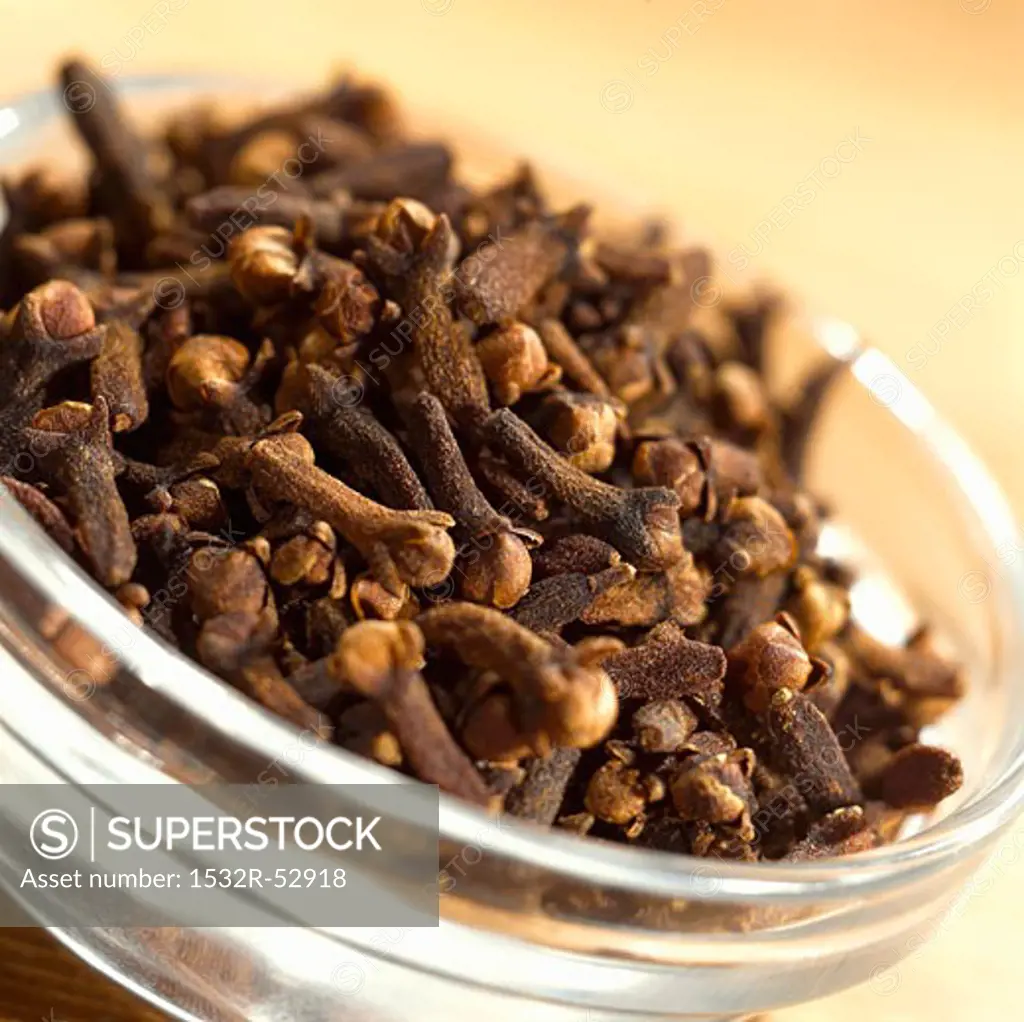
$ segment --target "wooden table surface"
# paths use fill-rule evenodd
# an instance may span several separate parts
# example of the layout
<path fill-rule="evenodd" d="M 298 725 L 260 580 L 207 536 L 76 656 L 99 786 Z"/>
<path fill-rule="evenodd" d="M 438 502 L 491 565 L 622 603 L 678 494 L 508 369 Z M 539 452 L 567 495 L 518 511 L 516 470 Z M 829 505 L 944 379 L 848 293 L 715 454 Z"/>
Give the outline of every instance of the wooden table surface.
<path fill-rule="evenodd" d="M 84 52 L 126 75 L 157 69 L 226 69 L 309 82 L 340 62 L 392 81 L 423 104 L 500 133 L 511 151 L 541 152 L 567 166 L 592 166 L 664 209 L 681 209 L 731 250 L 741 243 L 756 254 L 755 271 L 792 283 L 817 306 L 851 319 L 900 363 L 989 463 L 1018 507 L 1024 507 L 1024 477 L 1017 440 L 1024 432 L 1024 278 L 1015 254 L 1024 251 L 1020 175 L 1024 160 L 1023 4 L 1015 0 L 793 1 L 779 6 L 756 0 L 457 0 L 290 0 L 286 6 L 192 0 L 99 0 L 95 2 L 0 0 L 4 39 L 0 94 L 45 84 L 53 60 L 70 50 Z M 962 901 L 940 932 L 894 972 L 862 988 L 776 1016 L 772 1022 L 959 1022 L 1019 1017 L 1018 923 L 1024 908 L 1024 833 L 1020 828 L 989 868 L 993 882 Z M 0 1017 L 13 1021 L 150 1020 L 157 1016 L 100 981 L 37 933 L 0 932 Z M 780 226 L 771 214 L 847 138 L 861 139 L 856 156 L 823 184 L 814 202 Z M 940 348 L 919 366 L 913 353 L 981 279 L 1002 264 L 994 293 L 959 316 Z"/>

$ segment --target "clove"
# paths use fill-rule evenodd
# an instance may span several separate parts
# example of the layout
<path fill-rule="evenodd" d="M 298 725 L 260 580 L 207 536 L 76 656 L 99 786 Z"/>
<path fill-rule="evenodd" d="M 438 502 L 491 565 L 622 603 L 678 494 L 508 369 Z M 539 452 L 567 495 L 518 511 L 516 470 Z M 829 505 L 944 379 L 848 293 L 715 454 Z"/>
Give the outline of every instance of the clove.
<path fill-rule="evenodd" d="M 678 498 L 673 491 L 659 488 L 624 490 L 594 479 L 568 463 L 541 441 L 525 423 L 508 409 L 498 409 L 487 421 L 484 432 L 488 442 L 495 447 L 525 476 L 539 479 L 561 501 L 567 504 L 640 570 L 658 570 L 678 561 L 684 553 L 678 518 Z"/>
<path fill-rule="evenodd" d="M 313 448 L 300 435 L 286 433 L 258 440 L 249 451 L 248 464 L 256 491 L 268 499 L 303 507 L 317 518 L 325 521 L 362 553 L 376 577 L 390 592 L 399 593 L 401 585 L 426 586 L 439 584 L 451 572 L 455 555 L 454 545 L 446 530 L 454 526 L 454 519 L 441 511 L 396 511 L 375 503 L 315 466 Z"/>
<path fill-rule="evenodd" d="M 329 661 L 331 671 L 351 688 L 380 705 L 393 728 L 404 753 L 417 776 L 428 783 L 436 783 L 445 791 L 479 805 L 490 805 L 490 793 L 476 769 L 455 743 L 434 704 L 420 670 L 423 664 L 424 648 L 423 636 L 414 624 L 407 622 L 361 622 L 344 631 Z"/>

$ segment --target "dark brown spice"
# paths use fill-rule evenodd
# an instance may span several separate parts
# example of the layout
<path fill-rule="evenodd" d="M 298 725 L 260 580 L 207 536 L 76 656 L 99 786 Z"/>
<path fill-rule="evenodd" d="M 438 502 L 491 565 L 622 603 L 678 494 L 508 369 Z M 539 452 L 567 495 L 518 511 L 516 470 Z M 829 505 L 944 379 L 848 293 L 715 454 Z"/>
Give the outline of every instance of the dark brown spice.
<path fill-rule="evenodd" d="M 688 639 L 680 628 L 673 626 L 669 631 L 605 660 L 604 667 L 614 682 L 621 698 L 671 699 L 678 698 L 690 700 L 701 709 L 714 712 L 721 703 L 727 658 L 720 648 Z"/>
<path fill-rule="evenodd" d="M 582 235 L 589 215 L 589 208 L 580 205 L 559 217 L 534 221 L 509 237 L 490 242 L 464 261 L 457 275 L 457 288 L 461 310 L 477 324 L 509 322 L 533 300 L 541 287 L 563 270 L 572 251 Z"/>
<path fill-rule="evenodd" d="M 783 687 L 774 692 L 767 713 L 767 729 L 772 745 L 772 757 L 778 766 L 787 776 L 800 782 L 800 790 L 812 810 L 823 813 L 860 803 L 863 798 L 860 789 L 849 768 L 838 739 L 826 719 L 808 698 L 790 688 Z"/>
<path fill-rule="evenodd" d="M 376 494 L 383 503 L 392 508 L 406 510 L 429 510 L 433 506 L 422 482 L 396 439 L 367 408 L 347 405 L 340 400 L 336 380 L 320 365 L 312 364 L 304 368 L 306 379 L 305 395 L 293 396 L 294 404 L 303 414 L 319 449 L 354 472 L 359 482 Z"/>
<path fill-rule="evenodd" d="M 666 567 L 679 560 L 684 552 L 679 529 L 677 496 L 672 491 L 656 488 L 624 490 L 593 479 L 561 458 L 538 438 L 529 427 L 508 410 L 500 409 L 487 421 L 485 437 L 527 477 L 540 479 L 551 492 L 595 528 L 639 569 L 656 569 Z"/>
<path fill-rule="evenodd" d="M 698 716 L 684 703 L 679 700 L 668 699 L 664 700 L 652 700 L 635 712 L 632 718 L 632 727 L 640 746 L 644 751 L 654 753 L 674 753 L 680 751 L 699 725 Z"/>
<path fill-rule="evenodd" d="M 727 826 L 742 841 L 753 841 L 755 834 L 751 818 L 756 804 L 750 780 L 756 760 L 750 749 L 741 749 L 734 752 L 721 754 L 692 763 L 685 763 L 671 783 L 672 800 L 681 818 L 695 822 Z"/>
<path fill-rule="evenodd" d="M 913 744 L 897 752 L 881 772 L 880 787 L 882 797 L 887 804 L 896 809 L 924 810 L 932 808 L 957 791 L 963 783 L 962 766 L 957 758 L 946 750 L 927 745 Z"/>
<path fill-rule="evenodd" d="M 489 804 L 491 794 L 469 759 L 457 746 L 433 703 L 419 668 L 423 664 L 424 646 L 423 638 L 416 626 L 408 622 L 362 622 L 345 631 L 329 661 L 332 672 L 361 694 L 377 702 L 390 722 L 404 753 L 417 776 L 429 783 L 436 783 L 444 790 L 481 805 Z"/>
<path fill-rule="evenodd" d="M 538 325 L 539 334 L 552 361 L 560 367 L 564 375 L 583 391 L 599 397 L 610 398 L 611 392 L 606 382 L 583 351 L 578 346 L 564 325 L 558 319 L 544 319 Z"/>
<path fill-rule="evenodd" d="M 855 571 L 818 550 L 829 515 L 801 481 L 814 429 L 843 362 L 815 365 L 788 402 L 774 392 L 773 349 L 784 333 L 780 297 L 764 292 L 699 309 L 712 264 L 703 249 L 669 247 L 665 230 L 645 226 L 590 240 L 587 206 L 554 214 L 529 166 L 481 191 L 462 182 L 447 144 L 407 137 L 387 92 L 350 81 L 238 122 L 214 105 L 180 114 L 153 144 L 137 135 L 97 72 L 74 60 L 60 70 L 67 106 L 92 163 L 87 176 L 68 181 L 34 170 L 2 183 L 9 211 L 0 242 L 0 448 L 0 487 L 111 592 L 124 613 L 293 726 L 481 806 L 572 833 L 735 862 L 817 860 L 893 841 L 910 812 L 929 811 L 963 783 L 959 759 L 919 739 L 965 693 L 965 673 L 926 627 L 896 646 L 874 640 L 851 615 Z M 40 628 L 67 666 L 101 686 L 116 678 L 117 660 L 64 614 L 35 606 Z M 298 176 L 276 173 L 292 159 L 303 165 Z"/>
<path fill-rule="evenodd" d="M 142 354 L 143 346 L 138 332 L 125 322 L 116 320 L 105 325 L 101 351 L 91 364 L 91 388 L 93 400 L 101 396 L 106 400 L 112 419 L 111 427 L 114 432 L 130 431 L 138 428 L 147 419 L 149 412 L 148 400 L 143 378 Z"/>
<path fill-rule="evenodd" d="M 871 849 L 879 843 L 878 833 L 869 825 L 862 806 L 851 806 L 835 810 L 811 825 L 805 838 L 794 844 L 785 857 L 785 861 L 804 861 L 850 854 Z"/>
<path fill-rule="evenodd" d="M 504 805 L 506 811 L 514 816 L 547 826 L 553 825 L 559 814 L 567 787 L 579 764 L 581 753 L 579 749 L 557 748 L 546 756 L 533 759 L 527 763 L 522 781 L 507 793 Z"/>
<path fill-rule="evenodd" d="M 416 619 L 429 645 L 449 649 L 469 666 L 494 671 L 513 688 L 516 699 L 516 713 L 521 733 L 541 755 L 557 744 L 581 749 L 597 743 L 607 735 L 617 715 L 614 687 L 605 671 L 568 649 L 560 648 L 494 610 L 470 604 L 451 603 L 430 609 Z"/>
<path fill-rule="evenodd" d="M 512 615 L 517 622 L 537 632 L 557 631 L 569 624 L 580 619 L 601 595 L 635 577 L 635 570 L 629 565 L 621 564 L 588 576 L 577 572 L 568 572 L 535 582 L 513 609 Z"/>
<path fill-rule="evenodd" d="M 72 553 L 75 546 L 74 534 L 63 513 L 39 488 L 29 483 L 7 476 L 0 476 L 0 483 L 66 553 Z"/>
<path fill-rule="evenodd" d="M 104 398 L 98 397 L 80 426 L 65 434 L 50 433 L 45 439 L 56 441 L 56 446 L 42 459 L 41 470 L 63 491 L 74 526 L 77 541 L 100 583 L 111 588 L 129 580 L 136 565 L 137 555 L 128 514 L 116 486 L 116 469 L 107 406 Z"/>
<path fill-rule="evenodd" d="M 455 320 L 449 306 L 449 284 L 457 241 L 447 217 L 443 214 L 435 218 L 424 233 L 424 223 L 417 223 L 417 214 L 400 201 L 391 204 L 383 217 L 376 236 L 370 238 L 368 250 L 373 265 L 395 284 L 397 296 L 407 316 L 402 322 L 429 390 L 439 398 L 447 411 L 461 427 L 472 430 L 480 426 L 490 409 L 484 374 L 467 334 Z"/>
<path fill-rule="evenodd" d="M 515 528 L 510 520 L 496 512 L 477 487 L 451 430 L 441 402 L 431 394 L 425 393 L 404 408 L 411 444 L 416 452 L 429 488 L 439 507 L 452 515 L 468 544 L 458 563 L 461 592 L 466 598 L 505 609 L 515 606 L 529 587 L 532 571 L 528 547 L 538 545 L 542 538 L 529 530 Z"/>

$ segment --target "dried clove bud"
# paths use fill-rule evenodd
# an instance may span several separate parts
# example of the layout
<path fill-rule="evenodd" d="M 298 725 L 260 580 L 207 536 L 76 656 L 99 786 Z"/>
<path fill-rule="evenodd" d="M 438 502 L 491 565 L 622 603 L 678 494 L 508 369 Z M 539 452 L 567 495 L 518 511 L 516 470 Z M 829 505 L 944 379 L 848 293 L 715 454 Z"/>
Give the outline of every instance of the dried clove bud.
<path fill-rule="evenodd" d="M 190 226 L 198 230 L 214 232 L 242 209 L 253 218 L 254 225 L 294 229 L 299 220 L 308 219 L 319 244 L 330 250 L 365 240 L 375 227 L 383 211 L 383 204 L 353 200 L 344 193 L 338 193 L 330 198 L 318 199 L 297 193 L 274 193 L 274 202 L 260 200 L 258 187 L 255 193 L 250 187 L 229 185 L 216 187 L 188 199 L 185 205 L 185 215 Z"/>
<path fill-rule="evenodd" d="M 616 405 L 595 396 L 565 391 L 553 394 L 544 401 L 539 412 L 545 434 L 553 447 L 566 455 L 569 462 L 584 472 L 594 474 L 603 472 L 611 466 L 616 454 L 616 437 L 620 423 L 620 415 Z"/>
<path fill-rule="evenodd" d="M 914 743 L 897 752 L 882 771 L 879 784 L 883 800 L 895 809 L 929 810 L 957 791 L 963 784 L 963 768 L 958 758 L 942 748 Z"/>
<path fill-rule="evenodd" d="M 431 608 L 417 619 L 429 645 L 451 649 L 466 665 L 495 672 L 513 688 L 519 733 L 528 737 L 540 756 L 556 744 L 583 749 L 603 740 L 616 720 L 617 704 L 611 680 L 601 668 L 583 662 L 574 650 L 556 647 L 497 611 L 467 603 L 452 603 Z"/>
<path fill-rule="evenodd" d="M 796 540 L 781 513 L 770 502 L 758 497 L 735 498 L 724 510 L 722 532 L 716 547 L 716 555 L 737 572 L 753 574 L 760 578 L 792 566 L 798 552 Z"/>
<path fill-rule="evenodd" d="M 706 575 L 695 563 L 689 554 L 685 553 L 683 557 L 663 572 L 638 574 L 633 580 L 624 582 L 596 598 L 580 618 L 587 624 L 618 624 L 624 626 L 650 627 L 670 619 L 681 625 L 699 624 L 707 613 L 705 602 L 708 597 L 709 587 Z"/>
<path fill-rule="evenodd" d="M 700 711 L 715 712 L 721 703 L 727 658 L 720 648 L 688 639 L 680 628 L 674 626 L 638 645 L 610 657 L 603 664 L 615 684 L 621 698 L 673 699 L 682 698 L 694 703 Z"/>
<path fill-rule="evenodd" d="M 800 566 L 792 574 L 791 584 L 793 592 L 786 604 L 786 609 L 798 627 L 800 636 L 806 649 L 812 652 L 818 651 L 822 645 L 836 636 L 845 626 L 849 617 L 850 605 L 849 592 L 842 587 L 823 581 L 810 566 Z"/>
<path fill-rule="evenodd" d="M 548 755 L 532 759 L 526 765 L 523 779 L 507 793 L 504 805 L 506 812 L 516 817 L 529 820 L 542 825 L 551 826 L 558 816 L 568 786 L 579 764 L 581 753 L 579 749 L 559 748 L 553 750 Z"/>
<path fill-rule="evenodd" d="M 96 327 L 94 314 L 84 294 L 72 284 L 58 280 L 43 284 L 26 295 L 15 309 L 8 333 L 3 345 L 3 371 L 0 375 L 0 454 L 6 455 L 17 450 L 20 431 L 41 406 L 44 389 L 56 375 L 76 364 L 95 357 L 101 350 L 104 335 Z"/>
<path fill-rule="evenodd" d="M 651 753 L 674 753 L 680 750 L 698 727 L 698 716 L 679 700 L 667 699 L 650 701 L 635 712 L 632 718 L 633 731 L 642 749 Z"/>
<path fill-rule="evenodd" d="M 181 345 L 171 358 L 167 370 L 167 390 L 175 406 L 184 412 L 215 411 L 227 431 L 243 435 L 260 429 L 270 417 L 265 410 L 252 402 L 250 392 L 273 352 L 267 342 L 250 366 L 250 354 L 245 346 L 231 338 L 200 334 L 192 337 Z"/>
<path fill-rule="evenodd" d="M 557 382 L 560 372 L 548 362 L 547 354 L 537 332 L 524 323 L 514 323 L 496 330 L 479 342 L 476 349 L 482 368 L 493 389 L 498 405 L 507 406 L 517 403 L 523 394 L 543 389 Z"/>
<path fill-rule="evenodd" d="M 516 605 L 530 585 L 532 566 L 526 542 L 536 546 L 540 538 L 527 530 L 515 529 L 510 521 L 496 512 L 476 486 L 449 425 L 442 403 L 431 394 L 425 393 L 405 408 L 411 443 L 423 468 L 427 484 L 439 507 L 452 515 L 466 541 L 458 563 L 461 593 L 465 598 L 505 609 Z"/>
<path fill-rule="evenodd" d="M 790 688 L 784 687 L 774 692 L 767 713 L 768 730 L 774 742 L 772 754 L 779 768 L 790 777 L 800 779 L 800 790 L 810 807 L 817 812 L 823 813 L 860 803 L 862 796 L 858 785 L 851 773 L 838 740 L 825 718 L 808 698 Z"/>
<path fill-rule="evenodd" d="M 461 427 L 470 430 L 478 428 L 490 410 L 484 374 L 467 333 L 455 322 L 447 301 L 454 249 L 458 243 L 447 217 L 440 215 L 425 233 L 416 221 L 417 213 L 406 204 L 392 203 L 382 220 L 380 231 L 385 238 L 370 237 L 368 249 L 371 261 L 393 282 L 402 303 L 410 315 L 403 323 L 424 376 L 428 389 L 439 398 L 446 410 Z M 399 235 L 402 239 L 401 247 L 395 242 Z"/>
<path fill-rule="evenodd" d="M 493 413 L 485 428 L 486 438 L 527 477 L 539 479 L 562 501 L 570 506 L 639 569 L 654 570 L 672 565 L 684 555 L 677 510 L 679 500 L 672 491 L 661 489 L 623 490 L 592 478 L 568 463 L 543 443 L 530 428 L 506 408 Z"/>
<path fill-rule="evenodd" d="M 814 665 L 801 642 L 792 620 L 785 615 L 780 615 L 776 620 L 759 626 L 744 641 L 728 650 L 730 676 L 735 678 L 743 690 L 745 703 L 753 712 L 763 712 L 769 705 L 774 694 L 780 690 L 801 691 L 808 685 L 814 671 Z"/>
<path fill-rule="evenodd" d="M 43 459 L 43 472 L 63 491 L 74 526 L 78 543 L 91 565 L 97 580 L 107 587 L 115 587 L 129 580 L 135 568 L 137 553 L 127 512 L 116 486 L 116 468 L 107 406 L 104 398 L 99 397 L 88 413 L 88 419 L 80 426 L 65 434 L 51 433 L 48 438 L 56 444 Z"/>
<path fill-rule="evenodd" d="M 614 759 L 607 762 L 595 772 L 588 784 L 584 802 L 587 809 L 596 818 L 612 824 L 625 825 L 643 813 L 647 803 L 647 794 L 640 782 L 640 772 Z"/>
<path fill-rule="evenodd" d="M 870 825 L 861 806 L 850 806 L 833 811 L 811 825 L 805 838 L 795 844 L 785 856 L 785 861 L 800 862 L 851 854 L 877 847 L 878 835 Z"/>
<path fill-rule="evenodd" d="M 282 585 L 298 585 L 319 586 L 325 584 L 334 576 L 336 541 L 333 531 L 328 523 L 320 521 L 311 523 L 308 529 L 288 539 L 273 551 L 268 569 L 271 579 Z"/>
<path fill-rule="evenodd" d="M 70 553 L 74 550 L 75 542 L 74 534 L 62 511 L 36 486 L 8 476 L 0 476 L 0 483 L 65 552 Z"/>
<path fill-rule="evenodd" d="M 726 826 L 742 840 L 748 842 L 754 839 L 755 833 L 751 818 L 756 807 L 751 780 L 756 759 L 751 749 L 741 749 L 728 754 L 720 754 L 683 767 L 671 782 L 671 793 L 674 806 L 682 819 Z"/>
<path fill-rule="evenodd" d="M 285 301 L 293 295 L 300 264 L 293 233 L 284 227 L 253 227 L 232 240 L 228 256 L 232 280 L 241 294 L 256 305 L 272 304 Z"/>
<path fill-rule="evenodd" d="M 447 147 L 433 143 L 404 143 L 382 148 L 369 158 L 316 176 L 313 183 L 314 193 L 325 197 L 343 190 L 356 198 L 367 200 L 388 200 L 398 196 L 405 196 L 411 199 L 430 200 L 447 182 L 452 163 L 452 155 Z"/>
<path fill-rule="evenodd" d="M 508 238 L 490 242 L 468 257 L 459 268 L 456 278 L 461 310 L 477 324 L 509 322 L 531 302 L 544 284 L 561 272 L 583 233 L 590 211 L 588 207 L 578 206 L 560 217 L 532 222 Z"/>
<path fill-rule="evenodd" d="M 638 484 L 646 486 L 661 486 L 674 490 L 680 501 L 679 512 L 681 517 L 687 517 L 697 512 L 706 501 L 707 475 L 707 460 L 700 448 L 691 443 L 685 443 L 675 438 L 667 438 L 662 440 L 642 442 L 635 450 L 632 468 L 632 476 Z"/>
<path fill-rule="evenodd" d="M 402 584 L 417 586 L 438 584 L 448 576 L 454 563 L 455 547 L 447 531 L 455 522 L 444 512 L 391 510 L 375 503 L 315 466 L 313 451 L 308 442 L 296 434 L 283 434 L 256 441 L 250 450 L 248 464 L 255 488 L 267 498 L 303 507 L 311 514 L 327 522 L 361 552 L 378 578 L 391 592 L 398 593 Z"/>
<path fill-rule="evenodd" d="M 293 402 L 304 415 L 319 446 L 324 452 L 350 468 L 361 483 L 368 487 L 388 506 L 396 509 L 429 510 L 432 505 L 426 490 L 395 437 L 367 409 L 349 405 L 337 400 L 336 380 L 323 368 L 314 364 L 305 368 L 305 391 L 293 396 Z"/>
<path fill-rule="evenodd" d="M 533 557 L 535 578 L 542 579 L 566 573 L 579 573 L 591 575 L 622 563 L 620 554 L 610 544 L 582 532 L 554 539 L 535 551 Z"/>
<path fill-rule="evenodd" d="M 517 622 L 537 632 L 553 632 L 583 617 L 587 610 L 602 594 L 634 578 L 637 572 L 630 565 L 620 564 L 589 576 L 575 572 L 563 573 L 533 584 L 516 606 L 512 615 Z"/>
<path fill-rule="evenodd" d="M 277 630 L 276 616 L 268 609 L 262 612 L 234 611 L 213 617 L 205 622 L 196 643 L 196 650 L 201 662 L 219 673 L 251 698 L 304 731 L 322 740 L 330 740 L 332 729 L 317 710 L 305 702 L 281 674 L 270 652 Z"/>
<path fill-rule="evenodd" d="M 121 113 L 113 91 L 92 68 L 78 60 L 70 60 L 61 69 L 61 83 L 74 126 L 90 150 L 100 179 L 99 192 L 115 227 L 137 246 L 170 223 L 172 216 L 167 196 L 153 176 L 145 144 L 135 133 Z"/>
<path fill-rule="evenodd" d="M 490 804 L 490 792 L 470 761 L 454 742 L 434 704 L 419 669 L 423 665 L 424 638 L 414 624 L 407 622 L 361 622 L 344 631 L 329 662 L 331 671 L 355 690 L 378 703 L 387 717 L 412 768 L 423 781 L 437 784 L 445 791 L 481 805 Z"/>
<path fill-rule="evenodd" d="M 91 388 L 93 400 L 102 396 L 106 401 L 112 417 L 112 431 L 117 432 L 135 430 L 148 418 L 149 406 L 143 376 L 142 354 L 143 346 L 139 333 L 128 324 L 121 321 L 114 321 L 106 324 L 101 350 L 91 366 Z"/>
<path fill-rule="evenodd" d="M 771 426 L 771 408 L 762 378 L 751 368 L 738 362 L 727 362 L 719 367 L 714 378 L 715 400 L 720 409 L 720 419 L 729 428 L 745 434 L 758 435 Z"/>

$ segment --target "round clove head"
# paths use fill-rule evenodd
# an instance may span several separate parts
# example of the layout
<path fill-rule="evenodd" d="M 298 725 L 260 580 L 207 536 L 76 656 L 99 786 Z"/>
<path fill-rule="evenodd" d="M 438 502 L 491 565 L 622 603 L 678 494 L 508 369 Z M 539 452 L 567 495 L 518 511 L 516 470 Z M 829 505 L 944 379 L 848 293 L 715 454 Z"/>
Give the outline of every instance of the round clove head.
<path fill-rule="evenodd" d="M 277 627 L 276 616 L 268 609 L 258 613 L 247 611 L 235 611 L 214 617 L 204 622 L 196 641 L 196 652 L 201 662 L 211 670 L 230 674 L 267 650 L 276 637 Z"/>
<path fill-rule="evenodd" d="M 682 748 L 690 737 L 698 729 L 699 720 L 696 714 L 683 702 L 673 699 L 649 701 L 634 713 L 632 719 L 633 730 L 640 747 L 646 752 L 667 754 L 675 752 Z"/>
<path fill-rule="evenodd" d="M 86 295 L 75 285 L 63 280 L 53 280 L 36 288 L 25 297 L 19 306 L 18 318 L 23 318 L 26 327 L 37 324 L 43 334 L 54 340 L 70 340 L 93 329 L 96 324 L 94 311 Z"/>
<path fill-rule="evenodd" d="M 744 702 L 753 712 L 763 712 L 770 704 L 773 693 L 783 689 L 801 692 L 812 675 L 813 665 L 796 632 L 795 627 L 787 615 L 780 615 L 778 620 L 759 625 L 743 640 L 727 653 L 730 676 L 737 678 L 744 692 Z"/>
<path fill-rule="evenodd" d="M 786 609 L 796 622 L 804 645 L 812 653 L 838 634 L 845 626 L 849 618 L 850 602 L 849 592 L 845 588 L 822 580 L 814 569 L 807 566 L 800 566 L 793 573 L 793 593 L 786 605 Z"/>
<path fill-rule="evenodd" d="M 215 532 L 224 527 L 228 520 L 228 512 L 219 488 L 213 480 L 203 477 L 195 477 L 173 484 L 167 492 L 170 498 L 169 511 L 179 515 L 186 520 L 192 529 Z"/>
<path fill-rule="evenodd" d="M 692 766 L 684 766 L 671 782 L 671 794 L 674 805 L 681 818 L 692 821 L 728 825 L 736 828 L 744 839 L 752 840 L 755 835 L 750 816 L 754 798 L 750 779 L 754 764 L 753 753 L 747 748 L 731 753 L 722 753 L 704 760 Z"/>
<path fill-rule="evenodd" d="M 399 251 L 407 253 L 417 249 L 436 224 L 437 216 L 428 206 L 418 200 L 407 198 L 397 198 L 388 203 L 378 221 L 374 233 L 378 239 Z"/>
<path fill-rule="evenodd" d="M 641 783 L 640 772 L 617 759 L 613 759 L 602 765 L 588 781 L 584 802 L 586 809 L 597 819 L 617 825 L 626 825 L 643 812 L 647 803 L 647 790 Z"/>
<path fill-rule="evenodd" d="M 336 677 L 361 695 L 376 699 L 386 699 L 389 687 L 396 674 L 420 669 L 424 662 L 424 642 L 422 634 L 414 623 L 407 621 L 362 621 L 351 626 L 343 632 L 328 662 L 328 668 Z"/>
<path fill-rule="evenodd" d="M 532 707 L 532 697 L 524 695 L 522 703 L 531 708 L 523 711 L 522 718 L 529 728 L 536 710 L 538 728 L 547 734 L 554 745 L 576 748 L 589 748 L 604 740 L 613 728 L 618 718 L 618 698 L 615 687 L 606 672 L 595 663 L 582 664 L 577 661 L 567 664 L 553 663 L 540 671 L 541 692 L 547 689 L 540 706 Z"/>
<path fill-rule="evenodd" d="M 552 382 L 555 377 L 545 349 L 539 335 L 531 326 L 517 322 L 495 330 L 476 345 L 476 352 L 499 405 L 507 406 L 515 404 L 523 394 L 535 389 L 542 383 Z"/>
<path fill-rule="evenodd" d="M 230 184 L 241 186 L 266 186 L 269 180 L 275 176 L 286 162 L 296 157 L 298 141 L 291 132 L 279 130 L 267 130 L 257 134 L 240 147 L 231 159 L 227 174 Z"/>
<path fill-rule="evenodd" d="M 456 555 L 456 549 L 451 535 L 445 530 L 455 523 L 448 517 L 447 524 L 429 525 L 411 530 L 408 538 L 389 547 L 392 559 L 400 577 L 406 584 L 415 588 L 428 588 L 442 584 L 452 571 Z"/>
<path fill-rule="evenodd" d="M 784 517 L 776 507 L 763 498 L 752 496 L 733 499 L 726 509 L 721 555 L 736 572 L 752 573 L 760 578 L 792 566 L 798 554 L 798 544 Z"/>
<path fill-rule="evenodd" d="M 504 532 L 483 538 L 479 547 L 472 545 L 458 563 L 461 596 L 469 601 L 486 604 L 506 610 L 516 605 L 530 587 L 532 573 L 532 561 L 524 541 L 514 533 Z"/>
<path fill-rule="evenodd" d="M 680 499 L 679 513 L 683 518 L 692 515 L 700 507 L 707 478 L 705 467 L 700 456 L 691 445 L 674 438 L 641 442 L 635 451 L 632 466 L 632 475 L 637 485 L 664 487 L 674 490 Z"/>
<path fill-rule="evenodd" d="M 194 551 L 190 559 L 187 574 L 192 611 L 202 622 L 227 613 L 241 612 L 255 614 L 263 610 L 267 604 L 269 592 L 265 570 L 259 559 L 244 548 L 224 549 L 204 547 Z"/>
<path fill-rule="evenodd" d="M 228 259 L 232 281 L 243 296 L 256 305 L 276 304 L 290 297 L 300 261 L 295 251 L 293 233 L 285 228 L 273 226 L 251 228 L 233 239 L 228 250 Z"/>
<path fill-rule="evenodd" d="M 377 290 L 356 266 L 343 260 L 325 256 L 321 256 L 317 264 L 318 273 L 322 276 L 319 292 L 314 303 L 314 310 L 321 325 L 337 343 L 347 344 L 353 342 L 373 328 L 376 310 L 380 303 L 380 296 Z"/>
<path fill-rule="evenodd" d="M 288 539 L 274 550 L 269 567 L 270 576 L 281 585 L 322 585 L 330 578 L 335 559 L 336 539 L 333 530 L 326 522 L 317 521 L 306 531 Z"/>
<path fill-rule="evenodd" d="M 175 407 L 183 411 L 192 411 L 207 407 L 224 407 L 237 392 L 237 385 L 249 367 L 250 355 L 246 346 L 232 338 L 200 334 L 190 338 L 179 347 L 172 357 L 167 369 L 166 380 L 168 392 Z"/>
<path fill-rule="evenodd" d="M 718 370 L 715 377 L 716 397 L 723 412 L 723 417 L 729 425 L 756 432 L 764 430 L 771 423 L 772 411 L 762 377 L 751 367 L 739 362 L 725 362 Z"/>
<path fill-rule="evenodd" d="M 671 494 L 670 490 L 655 489 L 630 491 L 634 494 L 650 494 L 652 499 L 646 500 L 646 508 L 643 516 L 644 550 L 623 550 L 640 570 L 658 570 L 670 567 L 682 559 L 687 552 L 683 544 L 677 498 L 670 502 L 660 498 L 662 494 Z"/>
<path fill-rule="evenodd" d="M 616 451 L 616 440 L 620 419 L 618 409 L 612 402 L 593 395 L 566 392 L 553 395 L 544 402 L 541 413 L 546 417 L 548 439 L 555 448 L 565 453 L 571 464 L 585 472 L 593 474 L 602 472 L 609 468 L 614 460 Z"/>

